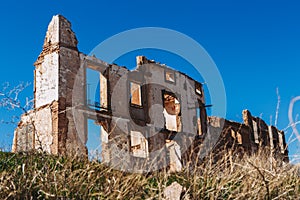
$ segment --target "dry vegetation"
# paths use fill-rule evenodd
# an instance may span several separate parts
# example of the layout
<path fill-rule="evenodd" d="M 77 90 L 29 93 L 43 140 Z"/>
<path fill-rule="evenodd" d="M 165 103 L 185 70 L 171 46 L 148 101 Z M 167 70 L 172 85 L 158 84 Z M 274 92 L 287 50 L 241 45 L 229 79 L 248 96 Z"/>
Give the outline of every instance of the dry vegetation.
<path fill-rule="evenodd" d="M 209 161 L 193 170 L 185 170 L 179 173 L 166 173 L 165 171 L 155 172 L 148 174 L 132 174 L 118 171 L 96 162 L 37 154 L 22 154 L 0 153 L 0 199 L 163 199 L 163 189 L 175 181 L 181 184 L 184 188 L 181 199 L 297 199 L 300 195 L 300 187 L 299 170 L 296 166 L 285 165 L 281 166 L 271 165 L 267 158 L 261 154 L 256 156 L 246 157 L 239 161 L 232 160 L 232 156 L 226 156 L 216 164 L 210 164 Z"/>

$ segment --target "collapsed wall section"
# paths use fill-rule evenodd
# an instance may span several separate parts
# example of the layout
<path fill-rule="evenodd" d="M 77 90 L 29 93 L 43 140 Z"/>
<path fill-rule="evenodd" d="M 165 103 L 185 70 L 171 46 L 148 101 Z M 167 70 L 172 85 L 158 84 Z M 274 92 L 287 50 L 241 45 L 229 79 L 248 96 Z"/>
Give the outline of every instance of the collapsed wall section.
<path fill-rule="evenodd" d="M 73 91 L 77 91 L 77 93 L 81 93 L 83 87 L 76 85 L 78 90 L 73 90 L 75 77 L 80 66 L 79 57 L 79 53 L 77 49 L 77 40 L 75 34 L 71 29 L 71 25 L 69 21 L 61 15 L 58 15 L 53 17 L 49 24 L 44 42 L 43 49 L 34 65 L 35 65 L 34 78 L 34 110 L 24 115 L 15 132 L 14 151 L 20 151 L 24 149 L 18 139 L 20 135 L 24 135 L 21 130 L 29 124 L 30 127 L 35 127 L 35 144 L 30 144 L 25 148 L 33 149 L 37 149 L 37 143 L 39 143 L 43 150 L 49 153 L 56 154 L 65 154 L 67 149 L 67 138 L 69 138 L 73 146 L 80 146 L 76 144 L 77 139 L 76 132 L 73 128 L 72 123 L 72 114 L 70 113 L 72 109 L 72 95 Z M 38 130 L 43 127 L 48 129 L 43 132 Z M 84 152 L 82 148 L 80 152 Z"/>
<path fill-rule="evenodd" d="M 279 130 L 275 127 L 267 124 L 261 119 L 257 117 L 253 117 L 248 110 L 243 110 L 243 117 L 244 123 L 239 123 L 216 117 L 208 117 L 208 129 L 209 134 L 213 134 L 215 132 L 221 133 L 217 143 L 214 148 L 214 153 L 221 152 L 226 149 L 230 149 L 234 150 L 238 149 L 240 153 L 246 153 L 251 154 L 259 152 L 259 150 L 262 150 L 269 154 L 269 156 L 288 163 L 288 154 L 287 145 L 285 141 L 284 132 Z"/>
<path fill-rule="evenodd" d="M 53 154 L 81 155 L 86 156 L 90 153 L 87 145 L 91 142 L 89 123 L 97 127 L 98 134 L 97 139 L 101 146 L 101 162 L 108 163 L 121 169 L 145 169 L 151 171 L 159 169 L 163 166 L 168 166 L 170 171 L 180 171 L 185 164 L 193 160 L 191 154 L 195 152 L 202 157 L 200 148 L 217 150 L 237 147 L 244 152 L 255 152 L 261 147 L 267 147 L 276 155 L 283 155 L 285 160 L 288 154 L 283 132 L 267 124 L 259 118 L 253 117 L 249 111 L 243 111 L 244 123 L 238 123 L 215 117 L 207 117 L 204 92 L 202 84 L 192 79 L 187 75 L 160 64 L 143 56 L 137 56 L 137 68 L 131 71 L 124 67 L 106 63 L 92 56 L 88 56 L 78 52 L 76 36 L 72 30 L 70 22 L 60 15 L 54 16 L 49 25 L 42 51 L 35 64 L 34 110 L 22 116 L 21 122 L 15 132 L 13 150 L 15 152 L 19 151 L 40 150 Z M 89 80 L 87 73 L 93 73 L 97 80 Z M 218 140 L 217 143 L 204 143 L 213 139 Z"/>
<path fill-rule="evenodd" d="M 18 126 L 15 130 L 14 136 L 14 140 L 12 150 L 13 152 L 24 151 L 30 151 L 37 150 L 41 152 L 45 152 L 55 154 L 57 154 L 57 139 L 54 128 L 58 120 L 57 116 L 57 112 L 54 110 L 58 110 L 57 103 L 54 102 L 52 103 L 31 111 L 29 113 L 22 115 L 21 120 Z"/>

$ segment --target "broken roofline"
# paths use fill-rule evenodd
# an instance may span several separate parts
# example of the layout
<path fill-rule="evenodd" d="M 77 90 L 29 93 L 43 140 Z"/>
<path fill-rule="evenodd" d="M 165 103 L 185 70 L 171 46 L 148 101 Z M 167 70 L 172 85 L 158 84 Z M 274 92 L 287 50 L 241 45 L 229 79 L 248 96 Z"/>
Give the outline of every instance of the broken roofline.
<path fill-rule="evenodd" d="M 75 33 L 73 32 L 72 27 L 72 23 L 66 18 L 62 15 L 58 14 L 53 16 L 51 22 L 49 23 L 46 35 L 44 42 L 42 53 L 39 56 L 37 60 L 34 64 L 35 66 L 41 63 L 42 58 L 47 51 L 52 51 L 56 49 L 51 48 L 51 45 L 57 47 L 57 48 L 62 47 L 64 47 L 78 51 L 82 56 L 83 54 L 85 58 L 88 58 L 88 61 L 95 64 L 102 64 L 106 66 L 117 65 L 115 66 L 121 67 L 127 70 L 128 71 L 135 71 L 139 69 L 138 61 L 137 61 L 137 65 L 135 69 L 131 70 L 130 70 L 125 66 L 120 66 L 114 63 L 110 64 L 98 58 L 97 59 L 95 55 L 90 56 L 83 53 L 79 51 L 77 46 L 78 45 L 78 41 Z M 58 37 L 52 37 L 48 35 L 47 35 L 52 26 L 56 18 L 65 22 L 67 23 L 63 25 L 62 26 L 59 22 L 57 25 L 59 30 L 64 28 L 68 31 L 74 34 L 70 34 L 74 37 L 67 41 L 61 41 L 61 37 L 67 37 L 64 35 L 60 35 L 60 33 L 59 32 Z M 139 60 L 145 62 L 141 64 L 156 64 L 156 65 L 168 70 L 175 71 L 200 84 L 203 85 L 203 84 L 196 80 L 192 78 L 188 75 L 171 67 L 156 61 L 147 59 L 145 56 L 137 56 L 137 60 Z"/>
<path fill-rule="evenodd" d="M 48 31 L 47 31 L 43 47 L 43 51 L 48 50 L 49 50 L 49 46 L 53 45 L 59 47 L 59 46 L 64 47 L 70 48 L 75 50 L 78 51 L 77 47 L 78 41 L 75 33 L 73 32 L 72 27 L 72 23 L 66 18 L 62 15 L 58 14 L 53 16 L 51 21 L 48 27 Z M 129 72 L 138 71 L 140 70 L 140 66 L 144 64 L 154 64 L 169 71 L 173 71 L 183 75 L 187 78 L 193 81 L 194 81 L 202 86 L 203 84 L 192 78 L 188 75 L 180 71 L 176 70 L 171 67 L 164 64 L 159 63 L 154 60 L 150 60 L 148 59 L 144 56 L 137 56 L 137 64 L 135 68 L 136 69 L 130 70 L 125 66 L 120 66 L 114 63 L 110 64 L 98 58 L 94 55 L 91 56 L 83 53 L 79 51 L 80 56 L 79 54 L 81 60 L 85 60 L 89 64 L 94 67 L 95 67 L 97 71 L 100 71 L 99 69 L 97 70 L 97 66 L 101 66 L 109 67 L 114 65 L 118 67 L 122 68 Z M 58 38 L 48 38 L 49 27 L 51 27 L 51 23 L 53 22 L 55 18 L 59 18 L 57 19 L 60 20 L 67 22 L 61 28 L 59 23 L 57 28 L 60 29 L 64 28 L 73 33 L 74 33 L 74 37 L 67 45 L 64 41 L 63 43 L 59 37 L 62 37 L 59 32 Z M 40 56 L 44 54 L 41 54 L 38 59 L 38 61 L 34 64 L 36 65 L 39 60 Z M 265 120 L 259 119 L 261 118 L 255 117 L 258 119 L 263 121 Z M 233 121 L 229 120 L 225 120 L 233 123 Z M 236 122 L 234 123 L 238 123 L 240 122 Z"/>
<path fill-rule="evenodd" d="M 93 146 L 88 146 L 88 140 L 92 141 L 94 137 L 89 133 L 89 120 L 97 121 L 97 126 L 101 126 L 101 133 L 97 137 L 97 145 L 101 146 L 102 162 L 124 170 L 132 171 L 139 168 L 139 163 L 146 162 L 147 167 L 140 170 L 147 171 L 160 169 L 169 165 L 171 171 L 177 171 L 181 169 L 183 164 L 187 164 L 190 159 L 197 160 L 203 156 L 198 154 L 204 140 L 217 143 L 222 133 L 225 137 L 219 144 L 229 148 L 237 142 L 249 153 L 257 151 L 260 145 L 268 146 L 271 142 L 264 142 L 272 139 L 276 154 L 288 155 L 287 147 L 284 139 L 284 135 L 273 128 L 269 128 L 262 122 L 254 117 L 247 111 L 243 111 L 244 124 L 236 122 L 232 123 L 217 117 L 207 117 L 204 92 L 201 84 L 182 72 L 173 69 L 167 66 L 148 59 L 143 55 L 136 58 L 137 67 L 131 71 L 125 67 L 114 64 L 110 64 L 95 57 L 79 52 L 77 47 L 78 41 L 71 27 L 71 23 L 62 16 L 54 16 L 48 27 L 42 51 L 35 64 L 34 79 L 34 111 L 27 116 L 21 118 L 22 121 L 16 129 L 14 134 L 13 151 L 41 150 L 53 154 L 89 156 L 89 152 L 94 152 Z M 106 110 L 97 109 L 89 104 L 90 96 L 92 101 L 97 99 Z M 175 98 L 168 102 L 161 96 L 170 92 Z M 99 81 L 99 85 L 89 92 L 89 83 L 96 85 Z M 130 137 L 142 139 L 144 143 L 132 141 Z M 90 70 L 95 74 L 96 79 L 88 77 Z M 174 141 L 178 147 L 169 144 Z M 181 106 L 175 104 L 176 98 Z M 212 150 L 213 146 L 206 150 Z M 139 86 L 133 85 L 136 82 Z M 261 124 L 265 129 L 260 128 Z"/>
<path fill-rule="evenodd" d="M 176 72 L 186 77 L 191 80 L 196 82 L 198 84 L 203 85 L 203 83 L 201 83 L 188 75 L 165 64 L 161 64 L 160 62 L 156 62 L 155 60 L 150 60 L 146 57 L 142 55 L 136 57 L 137 61 L 136 67 L 135 68 L 131 70 L 127 67 L 125 66 L 121 66 L 115 63 L 110 64 L 98 58 L 94 55 L 90 56 L 91 55 L 87 55 L 81 52 L 81 59 L 84 59 L 86 62 L 96 68 L 94 69 L 98 71 L 100 70 L 97 70 L 97 66 L 99 66 L 103 65 L 107 67 L 113 66 L 113 65 L 124 69 L 128 71 L 129 72 L 139 71 L 140 70 L 140 66 L 146 64 L 155 64 L 155 65 L 165 69 L 166 70 Z M 139 64 L 138 60 L 139 58 L 143 59 L 144 63 L 140 64 Z"/>
<path fill-rule="evenodd" d="M 114 63 L 110 64 L 98 58 L 94 55 L 91 56 L 83 53 L 79 51 L 80 57 L 81 60 L 85 60 L 89 65 L 95 67 L 95 70 L 99 71 L 101 65 L 107 67 L 113 66 L 113 65 L 124 69 L 129 72 L 139 71 L 140 70 L 140 66 L 144 64 L 154 64 L 159 67 L 163 68 L 166 70 L 176 72 L 180 74 L 193 81 L 194 81 L 202 86 L 203 84 L 192 78 L 188 75 L 171 67 L 164 64 L 159 63 L 154 60 L 150 60 L 148 59 L 144 56 L 137 56 L 136 59 L 136 66 L 135 68 L 131 70 L 129 69 L 125 66 L 120 66 Z M 46 36 L 44 43 L 44 47 L 43 52 L 45 49 L 48 50 L 49 45 L 50 47 L 52 42 L 56 43 L 54 39 L 58 39 L 57 44 L 59 46 L 65 46 L 69 48 L 71 47 L 77 51 L 78 51 L 77 47 L 78 41 L 76 37 L 76 34 L 74 32 L 74 42 L 72 42 L 68 44 L 66 44 L 60 41 L 60 38 L 50 38 L 53 40 L 46 41 L 47 35 Z M 72 24 L 70 21 L 60 14 L 54 16 L 53 17 L 48 27 L 48 31 L 51 24 L 51 22 L 55 19 L 53 18 L 57 18 L 60 20 L 66 21 L 67 26 L 65 27 L 58 27 L 61 28 L 65 28 L 70 29 L 71 32 L 73 32 L 72 28 Z M 233 121 L 231 120 L 225 120 L 229 121 L 233 123 Z M 98 67 L 99 65 L 99 69 L 97 69 Z M 234 123 L 238 123 L 240 122 L 236 122 Z"/>

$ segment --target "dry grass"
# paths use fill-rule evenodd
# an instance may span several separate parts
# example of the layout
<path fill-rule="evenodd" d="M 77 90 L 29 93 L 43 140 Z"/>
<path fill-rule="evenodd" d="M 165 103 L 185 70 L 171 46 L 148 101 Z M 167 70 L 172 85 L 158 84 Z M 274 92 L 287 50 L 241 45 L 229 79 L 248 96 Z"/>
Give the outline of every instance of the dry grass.
<path fill-rule="evenodd" d="M 188 170 L 178 173 L 169 174 L 164 171 L 156 172 L 149 174 L 134 174 L 122 172 L 112 169 L 99 163 L 82 160 L 36 154 L 20 154 L 0 153 L 0 199 L 163 199 L 163 189 L 175 181 L 184 186 L 184 191 L 182 195 L 182 199 L 297 199 L 300 195 L 300 187 L 299 170 L 296 166 L 271 164 L 263 154 L 249 157 L 244 157 L 243 160 L 235 160 L 230 156 L 226 155 L 218 163 L 212 164 L 209 161 L 196 168 L 192 171 Z"/>

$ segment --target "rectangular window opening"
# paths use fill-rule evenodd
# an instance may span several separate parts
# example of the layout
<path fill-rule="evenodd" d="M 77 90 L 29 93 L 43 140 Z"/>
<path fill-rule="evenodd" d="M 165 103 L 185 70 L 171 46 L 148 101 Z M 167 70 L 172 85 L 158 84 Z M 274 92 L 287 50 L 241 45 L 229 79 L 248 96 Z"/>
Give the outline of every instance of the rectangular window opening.
<path fill-rule="evenodd" d="M 197 124 L 197 131 L 198 135 L 203 135 L 202 131 L 201 122 L 201 109 L 199 108 L 196 109 Z"/>
<path fill-rule="evenodd" d="M 240 132 L 237 131 L 237 132 L 231 129 L 231 136 L 238 144 L 242 144 L 242 134 L 241 136 Z"/>
<path fill-rule="evenodd" d="M 175 72 L 171 71 L 165 71 L 165 80 L 169 82 L 175 83 Z"/>
<path fill-rule="evenodd" d="M 141 85 L 137 83 L 131 82 L 130 83 L 130 97 L 131 105 L 142 106 L 141 89 Z"/>
<path fill-rule="evenodd" d="M 96 124 L 95 120 L 89 119 L 87 119 L 87 140 L 86 145 L 88 152 L 88 156 L 89 160 L 96 160 L 100 162 L 102 161 L 102 139 L 100 138 L 103 138 L 102 133 L 104 130 L 101 125 L 97 124 Z"/>
<path fill-rule="evenodd" d="M 202 88 L 201 84 L 197 83 L 195 83 L 195 88 L 196 94 L 197 94 L 201 96 L 202 96 Z"/>
<path fill-rule="evenodd" d="M 242 144 L 243 143 L 242 136 L 240 132 L 237 132 L 237 142 L 238 144 Z"/>
<path fill-rule="evenodd" d="M 88 67 L 86 69 L 86 101 L 88 106 L 92 109 L 98 110 L 107 109 L 107 78 L 101 73 Z"/>
<path fill-rule="evenodd" d="M 144 135 L 140 132 L 136 131 L 131 131 L 130 134 L 130 139 L 131 149 L 133 156 L 137 157 L 144 158 L 148 157 L 148 142 Z"/>
<path fill-rule="evenodd" d="M 164 105 L 163 103 L 164 107 L 163 113 L 165 118 L 165 125 L 167 130 L 179 132 L 181 131 L 181 127 L 180 104 L 179 100 L 178 100 L 174 94 L 168 93 L 164 93 L 163 95 Z"/>

